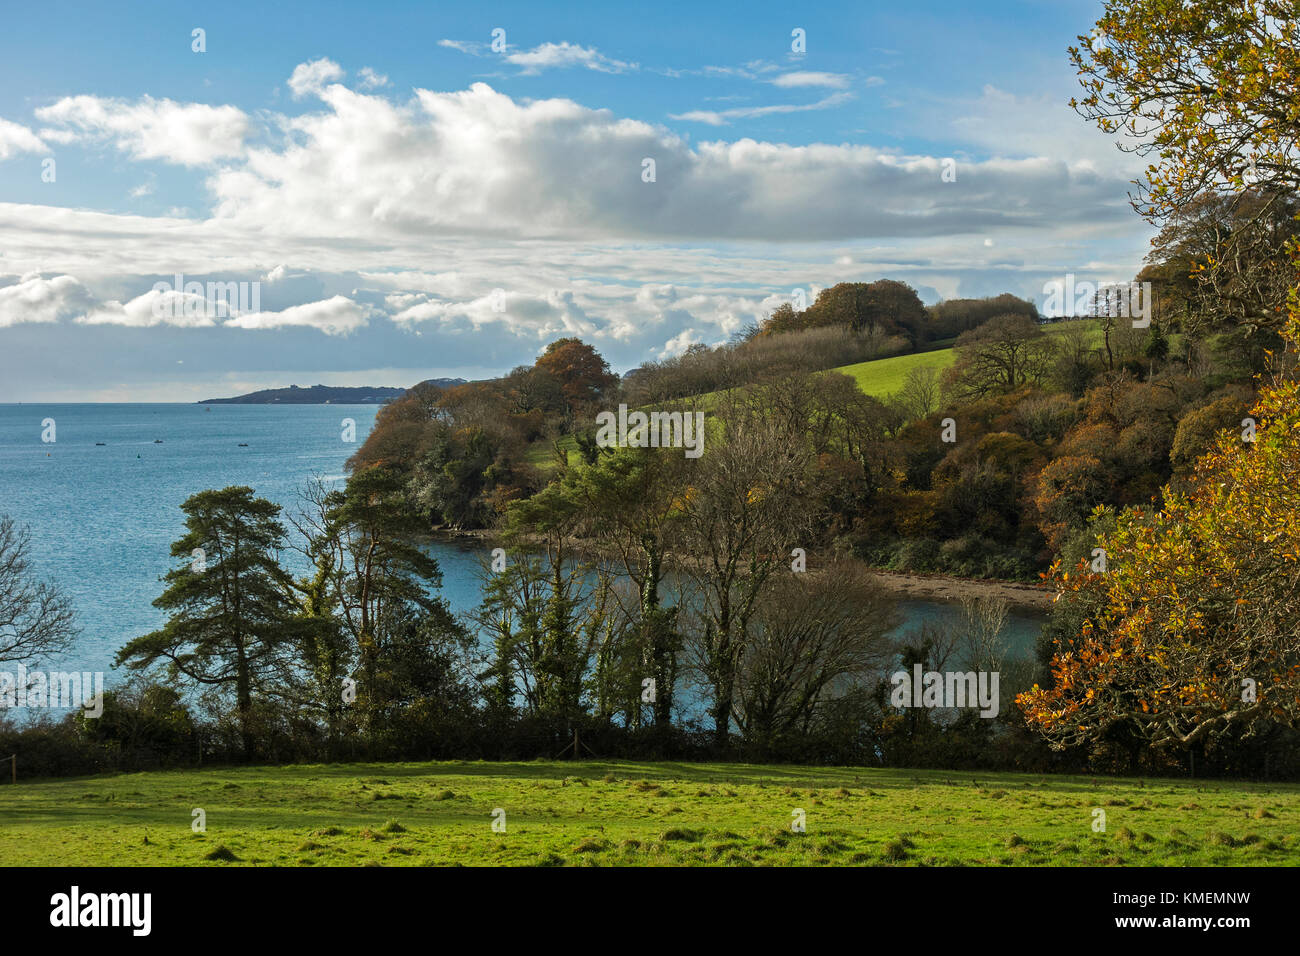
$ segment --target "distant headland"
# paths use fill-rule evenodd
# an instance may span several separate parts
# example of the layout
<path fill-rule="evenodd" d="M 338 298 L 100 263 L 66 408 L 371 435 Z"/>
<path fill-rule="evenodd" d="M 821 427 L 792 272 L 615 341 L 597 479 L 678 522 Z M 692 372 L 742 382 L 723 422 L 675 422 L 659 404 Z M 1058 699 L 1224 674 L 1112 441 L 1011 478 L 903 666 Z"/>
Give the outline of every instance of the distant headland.
<path fill-rule="evenodd" d="M 266 389 L 231 398 L 202 399 L 199 404 L 384 404 L 402 396 L 407 390 L 403 388 L 362 386 L 358 387 L 328 386 L 318 384 L 308 387 L 293 385 L 286 388 Z M 466 380 L 455 378 L 430 379 L 432 384 L 444 387 L 463 384 Z"/>

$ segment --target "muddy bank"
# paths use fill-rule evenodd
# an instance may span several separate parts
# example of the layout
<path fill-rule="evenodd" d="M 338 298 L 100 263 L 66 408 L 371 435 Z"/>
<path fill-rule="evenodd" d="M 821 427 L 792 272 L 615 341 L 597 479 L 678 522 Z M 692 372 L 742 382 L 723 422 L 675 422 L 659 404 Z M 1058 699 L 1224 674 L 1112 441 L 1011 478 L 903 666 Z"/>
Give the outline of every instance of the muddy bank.
<path fill-rule="evenodd" d="M 964 597 L 988 597 L 1004 599 L 1011 606 L 1045 612 L 1051 608 L 1055 592 L 1046 586 L 1027 583 L 958 578 L 935 574 L 922 574 L 875 570 L 875 574 L 880 583 L 901 597 L 935 600 L 956 601 Z"/>

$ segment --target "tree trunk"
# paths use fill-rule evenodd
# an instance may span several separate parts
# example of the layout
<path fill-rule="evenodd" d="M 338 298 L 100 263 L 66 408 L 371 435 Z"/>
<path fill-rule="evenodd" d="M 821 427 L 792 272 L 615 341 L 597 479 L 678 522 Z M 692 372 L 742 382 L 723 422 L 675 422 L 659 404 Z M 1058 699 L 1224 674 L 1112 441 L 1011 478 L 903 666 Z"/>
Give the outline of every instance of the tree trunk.
<path fill-rule="evenodd" d="M 734 669 L 731 665 L 729 651 L 719 654 L 719 674 L 715 681 L 715 699 L 711 711 L 714 721 L 714 735 L 716 747 L 721 751 L 726 751 L 729 741 L 730 720 L 734 696 Z"/>
<path fill-rule="evenodd" d="M 724 698 L 721 688 L 717 689 L 718 698 L 711 710 L 714 721 L 714 742 L 719 751 L 726 750 L 729 740 L 729 729 L 732 701 L 729 692 Z"/>
<path fill-rule="evenodd" d="M 247 660 L 241 640 L 238 649 L 237 678 L 236 686 L 239 720 L 245 760 L 251 761 L 254 753 L 255 742 L 251 724 L 251 685 Z"/>
<path fill-rule="evenodd" d="M 641 598 L 641 615 L 643 629 L 642 646 L 649 651 L 649 664 L 655 684 L 655 696 L 652 706 L 655 725 L 666 726 L 670 723 L 674 694 L 675 668 L 672 626 L 669 616 L 661 606 L 658 587 L 662 565 L 662 556 L 655 540 L 643 537 L 644 576 Z"/>

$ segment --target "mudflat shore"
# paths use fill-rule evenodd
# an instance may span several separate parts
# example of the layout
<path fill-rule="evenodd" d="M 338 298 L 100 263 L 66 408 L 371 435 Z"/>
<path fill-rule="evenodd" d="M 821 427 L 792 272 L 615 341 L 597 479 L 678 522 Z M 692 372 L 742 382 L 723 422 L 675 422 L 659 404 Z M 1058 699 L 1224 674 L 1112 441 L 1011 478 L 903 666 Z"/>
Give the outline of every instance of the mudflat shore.
<path fill-rule="evenodd" d="M 876 570 L 875 574 L 880 583 L 900 596 L 933 600 L 959 600 L 964 597 L 990 597 L 1004 599 L 1009 605 L 1041 611 L 1049 611 L 1056 593 L 1049 587 L 1030 583 L 961 578 L 935 574 L 923 574 Z"/>

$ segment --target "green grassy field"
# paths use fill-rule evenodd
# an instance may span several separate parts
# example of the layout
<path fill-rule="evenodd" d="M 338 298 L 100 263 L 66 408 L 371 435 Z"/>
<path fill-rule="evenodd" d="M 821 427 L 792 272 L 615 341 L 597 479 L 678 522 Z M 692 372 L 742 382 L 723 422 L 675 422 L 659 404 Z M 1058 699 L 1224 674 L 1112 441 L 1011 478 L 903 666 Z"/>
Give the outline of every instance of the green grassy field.
<path fill-rule="evenodd" d="M 558 460 L 554 446 L 550 439 L 544 439 L 533 443 L 526 451 L 523 457 L 525 462 L 543 471 L 552 471 L 558 467 Z M 577 448 L 576 442 L 572 434 L 559 437 L 558 444 L 564 452 L 569 465 L 576 465 L 582 460 Z"/>
<path fill-rule="evenodd" d="M 0 785 L 0 859 L 7 865 L 1035 865 L 1288 865 L 1300 862 L 1300 786 L 1182 782 L 933 771 L 621 762 L 431 763 L 312 765 L 141 773 Z M 191 832 L 192 810 L 206 812 L 206 833 Z M 806 833 L 791 832 L 793 810 L 806 813 Z M 505 810 L 506 832 L 492 831 L 494 809 Z M 1105 832 L 1093 832 L 1096 809 L 1105 811 Z"/>
<path fill-rule="evenodd" d="M 910 371 L 914 368 L 930 366 L 941 372 L 952 364 L 956 353 L 951 349 L 946 349 L 898 356 L 839 367 L 831 370 L 850 376 L 864 393 L 882 399 L 901 390 Z"/>

